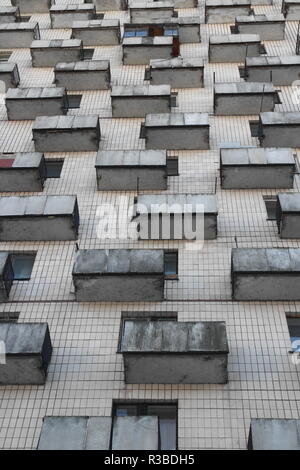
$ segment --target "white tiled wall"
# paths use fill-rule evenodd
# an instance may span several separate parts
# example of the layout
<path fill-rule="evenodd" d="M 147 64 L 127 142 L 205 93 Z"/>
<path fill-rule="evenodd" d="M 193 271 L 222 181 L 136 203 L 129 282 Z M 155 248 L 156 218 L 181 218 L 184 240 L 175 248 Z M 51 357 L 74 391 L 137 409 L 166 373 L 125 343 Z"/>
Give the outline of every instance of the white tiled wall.
<path fill-rule="evenodd" d="M 243 145 L 257 145 L 257 139 L 251 137 L 248 121 L 255 117 L 214 117 L 210 114 L 211 134 L 211 150 L 169 152 L 179 156 L 179 177 L 170 178 L 168 192 L 214 193 L 215 187 L 219 205 L 218 240 L 206 241 L 202 251 L 189 250 L 183 242 L 120 240 L 105 240 L 97 237 L 97 207 L 104 203 L 117 203 L 122 199 L 122 224 L 127 225 L 126 203 L 131 204 L 135 195 L 131 192 L 97 192 L 94 164 L 96 153 L 46 153 L 47 158 L 65 158 L 61 178 L 46 181 L 45 194 L 77 194 L 81 221 L 78 244 L 82 248 L 112 248 L 129 247 L 179 248 L 179 281 L 166 281 L 166 301 L 162 303 L 132 304 L 75 303 L 71 273 L 75 246 L 74 242 L 1 243 L 0 250 L 38 250 L 31 281 L 14 283 L 9 303 L 0 305 L 0 311 L 20 311 L 20 321 L 48 321 L 54 349 L 46 386 L 17 386 L 0 388 L 0 448 L 29 449 L 36 447 L 44 415 L 110 415 L 112 399 L 177 399 L 179 407 L 179 449 L 245 448 L 250 420 L 255 417 L 300 418 L 299 367 L 293 365 L 288 354 L 290 343 L 284 312 L 300 311 L 300 303 L 232 303 L 231 298 L 230 273 L 230 255 L 232 247 L 263 247 L 300 246 L 298 241 L 283 241 L 278 238 L 276 224 L 267 220 L 263 196 L 277 191 L 221 191 L 218 174 L 219 160 L 218 149 L 222 143 L 239 142 Z M 116 354 L 121 312 L 126 310 L 151 311 L 176 311 L 180 320 L 226 320 L 229 343 L 229 381 L 227 385 L 124 385 L 122 357 Z M 139 138 L 141 119 L 111 119 L 110 91 L 85 91 L 80 109 L 71 110 L 70 114 L 99 114 L 102 137 L 100 149 L 144 149 L 144 143 Z M 205 74 L 205 89 L 178 89 L 178 107 L 171 112 L 200 111 L 213 113 L 213 72 L 217 82 L 239 81 L 238 64 L 207 64 Z M 0 94 L 0 152 L 29 151 L 34 149 L 31 132 L 32 121 L 7 121 L 3 95 Z M 121 46 L 109 47 L 96 47 L 94 59 L 110 59 L 113 84 L 142 84 L 144 77 L 144 66 L 121 66 Z M 53 86 L 53 72 L 51 68 L 32 68 L 29 49 L 15 50 L 11 59 L 18 63 L 22 86 Z M 202 40 L 201 44 L 183 44 L 180 51 L 184 57 L 207 57 L 209 35 L 230 33 L 229 25 L 202 25 Z M 265 42 L 268 55 L 293 54 L 298 22 L 287 22 L 285 41 Z M 42 38 L 69 38 L 71 30 L 50 30 L 49 15 L 34 15 L 31 19 L 39 22 Z M 277 106 L 278 110 L 300 110 L 300 105 L 293 102 L 292 87 L 281 87 L 282 104 Z M 197 9 L 179 10 L 179 16 L 198 15 L 204 20 L 204 0 Z M 276 0 L 275 5 L 255 7 L 257 13 L 280 12 L 280 2 Z M 128 20 L 128 12 L 107 12 L 106 17 Z M 57 0 L 57 3 L 82 3 L 75 0 Z M 297 175 L 294 191 L 299 191 L 299 179 Z M 9 4 L 8 0 L 0 0 L 0 6 Z"/>

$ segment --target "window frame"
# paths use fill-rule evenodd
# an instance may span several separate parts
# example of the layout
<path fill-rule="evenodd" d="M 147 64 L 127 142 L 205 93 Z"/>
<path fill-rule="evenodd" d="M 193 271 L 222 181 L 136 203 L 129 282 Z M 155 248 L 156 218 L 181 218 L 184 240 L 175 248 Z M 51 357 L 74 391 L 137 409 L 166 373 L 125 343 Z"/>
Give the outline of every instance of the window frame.
<path fill-rule="evenodd" d="M 167 174 L 168 177 L 172 177 L 179 176 L 179 161 L 177 156 L 171 157 L 172 156 L 168 156 L 166 160 Z M 169 163 L 169 162 L 174 161 L 176 162 L 176 167 L 174 173 L 170 172 Z"/>
<path fill-rule="evenodd" d="M 277 201 L 277 196 L 271 196 L 273 195 L 267 196 L 269 195 L 263 195 L 263 200 L 264 202 L 267 215 L 267 221 L 276 221 L 277 219 L 276 213 Z M 267 204 L 272 204 L 270 203 L 275 204 L 275 208 L 274 209 L 268 208 Z M 274 210 L 274 215 L 273 213 Z"/>
<path fill-rule="evenodd" d="M 55 179 L 60 178 L 64 163 L 64 160 L 66 159 L 58 158 L 45 158 L 45 165 L 46 175 L 46 179 Z M 61 165 L 60 169 L 59 176 L 48 176 L 48 167 L 49 163 L 50 165 L 53 163 L 57 163 L 55 164 L 61 163 Z"/>
<path fill-rule="evenodd" d="M 31 278 L 34 265 L 37 253 L 36 251 L 26 251 L 28 252 L 20 251 L 21 252 L 16 251 L 12 251 L 11 250 L 10 255 L 13 271 L 14 276 L 13 281 L 16 282 L 21 281 L 21 282 L 25 281 L 29 281 Z M 30 258 L 31 257 L 33 258 L 32 267 L 30 272 L 29 277 L 15 277 L 15 273 L 13 259 L 14 258 L 19 257 L 26 257 Z"/>
<path fill-rule="evenodd" d="M 166 280 L 176 280 L 180 279 L 178 277 L 179 257 L 179 254 L 177 249 L 167 249 L 169 250 L 164 250 L 164 275 Z M 166 255 L 170 255 L 172 254 L 176 256 L 176 261 L 175 259 L 176 265 L 176 272 L 171 274 L 172 273 L 167 274 L 166 271 Z"/>
<path fill-rule="evenodd" d="M 175 415 L 175 430 L 176 434 L 175 441 L 175 450 L 178 450 L 178 400 L 144 400 L 113 400 L 112 407 L 112 424 L 110 444 L 110 449 L 112 445 L 114 419 L 117 415 L 116 412 L 118 407 L 125 406 L 123 407 L 130 406 L 135 406 L 137 409 L 137 414 L 133 415 L 127 415 L 130 416 L 158 416 L 156 415 L 149 415 L 146 411 L 148 406 L 158 406 L 156 407 L 170 406 L 174 407 Z M 160 444 L 159 442 L 160 448 L 161 451 L 161 441 Z M 165 450 L 166 452 L 169 450 Z"/>

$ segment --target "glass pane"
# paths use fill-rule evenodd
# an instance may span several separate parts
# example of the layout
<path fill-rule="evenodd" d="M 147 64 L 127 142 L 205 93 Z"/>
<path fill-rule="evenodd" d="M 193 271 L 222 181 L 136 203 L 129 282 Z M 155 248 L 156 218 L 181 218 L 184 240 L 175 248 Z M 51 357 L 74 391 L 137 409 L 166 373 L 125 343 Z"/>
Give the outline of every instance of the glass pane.
<path fill-rule="evenodd" d="M 178 34 L 177 30 L 175 29 L 165 29 L 164 31 L 164 35 L 167 36 L 177 36 Z"/>
<path fill-rule="evenodd" d="M 167 170 L 168 176 L 177 176 L 178 174 L 178 159 L 173 159 L 169 158 L 168 160 L 167 158 Z"/>
<path fill-rule="evenodd" d="M 17 280 L 29 280 L 31 276 L 32 271 L 35 258 L 35 254 L 27 254 L 29 255 L 23 254 L 12 254 L 11 257 L 12 264 L 14 275 L 14 279 Z"/>
<path fill-rule="evenodd" d="M 174 419 L 161 419 L 159 420 L 160 432 L 160 438 L 161 444 L 160 449 L 163 450 L 176 450 L 176 420 Z"/>
<path fill-rule="evenodd" d="M 276 220 L 276 216 L 277 200 L 276 198 L 270 198 L 264 200 L 266 208 L 268 221 L 269 220 Z"/>
<path fill-rule="evenodd" d="M 298 336 L 291 336 L 292 350 L 295 352 L 300 352 L 300 335 Z"/>
<path fill-rule="evenodd" d="M 175 253 L 165 253 L 164 264 L 165 262 L 165 275 L 176 275 L 177 273 L 177 253 L 173 252 Z"/>
<path fill-rule="evenodd" d="M 131 31 L 129 30 L 128 32 L 128 30 L 124 32 L 124 37 L 134 37 L 135 35 L 135 31 Z"/>
<path fill-rule="evenodd" d="M 176 450 L 176 429 L 177 411 L 175 405 L 147 405 L 147 415 L 154 415 L 159 417 L 160 432 L 161 446 L 161 450 Z"/>
<path fill-rule="evenodd" d="M 77 95 L 73 94 L 68 94 L 68 100 L 69 108 L 79 108 L 81 103 L 82 95 L 80 94 Z"/>
<path fill-rule="evenodd" d="M 168 405 L 160 404 L 154 405 L 150 404 L 148 405 L 147 406 L 147 415 L 153 415 L 158 416 L 163 419 L 171 419 L 169 418 L 176 419 L 177 414 L 176 407 L 175 405 Z"/>
<path fill-rule="evenodd" d="M 139 37 L 144 37 L 148 36 L 148 31 L 146 30 L 137 30 L 136 32 L 136 36 Z"/>
<path fill-rule="evenodd" d="M 46 177 L 49 178 L 59 178 L 61 173 L 64 161 L 62 160 L 47 160 L 45 161 L 46 167 Z"/>
<path fill-rule="evenodd" d="M 137 416 L 137 406 L 135 405 L 119 405 L 121 406 L 116 406 L 115 411 L 115 416 Z"/>

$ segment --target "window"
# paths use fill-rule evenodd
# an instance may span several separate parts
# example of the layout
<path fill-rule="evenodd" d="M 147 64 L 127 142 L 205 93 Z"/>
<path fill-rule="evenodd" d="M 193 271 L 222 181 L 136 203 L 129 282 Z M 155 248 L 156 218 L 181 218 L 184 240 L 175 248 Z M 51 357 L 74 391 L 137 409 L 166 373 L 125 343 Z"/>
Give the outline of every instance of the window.
<path fill-rule="evenodd" d="M 178 271 L 178 252 L 176 251 L 165 251 L 164 256 L 164 272 L 167 279 L 177 279 Z"/>
<path fill-rule="evenodd" d="M 177 176 L 179 175 L 178 168 L 178 158 L 176 157 L 168 157 L 167 160 L 167 175 L 170 176 Z"/>
<path fill-rule="evenodd" d="M 147 37 L 149 33 L 147 28 L 140 29 L 136 28 L 132 29 L 128 29 L 124 31 L 124 37 Z"/>
<path fill-rule="evenodd" d="M 17 322 L 19 317 L 20 312 L 0 312 L 0 323 L 3 322 Z"/>
<path fill-rule="evenodd" d="M 259 121 L 249 121 L 250 129 L 252 138 L 253 137 L 259 137 Z"/>
<path fill-rule="evenodd" d="M 13 51 L 1 51 L 0 54 L 0 63 L 3 62 L 8 62 Z"/>
<path fill-rule="evenodd" d="M 300 352 L 300 314 L 297 315 L 299 316 L 286 315 L 287 323 L 291 341 L 292 345 L 292 351 L 295 352 Z M 296 343 L 293 342 L 298 342 Z"/>
<path fill-rule="evenodd" d="M 68 98 L 67 96 L 68 102 L 68 108 L 70 109 L 75 108 L 79 108 L 80 106 L 81 100 L 83 95 L 79 94 L 68 94 Z"/>
<path fill-rule="evenodd" d="M 260 44 L 260 46 L 259 51 L 261 55 L 266 54 L 267 54 L 267 52 L 264 44 Z"/>
<path fill-rule="evenodd" d="M 243 79 L 247 78 L 247 75 L 245 67 L 239 67 L 238 70 L 239 68 L 239 72 L 240 78 L 245 78 Z"/>
<path fill-rule="evenodd" d="M 83 60 L 92 60 L 93 58 L 94 53 L 95 49 L 87 48 L 85 49 L 83 49 Z"/>
<path fill-rule="evenodd" d="M 14 275 L 14 280 L 30 280 L 31 275 L 36 255 L 36 253 L 18 253 L 14 252 L 16 253 L 11 253 L 11 259 Z"/>
<path fill-rule="evenodd" d="M 160 442 L 160 450 L 176 450 L 177 446 L 177 403 L 132 403 L 128 402 L 126 403 L 116 403 L 113 407 L 113 416 L 158 416 L 159 420 Z"/>
<path fill-rule="evenodd" d="M 267 220 L 274 221 L 272 220 L 276 220 L 276 215 L 277 201 L 277 197 L 275 196 L 263 196 L 264 201 L 265 203 L 267 214 Z"/>
<path fill-rule="evenodd" d="M 61 173 L 64 161 L 63 159 L 47 159 L 45 160 L 46 172 L 46 178 L 59 178 Z"/>
<path fill-rule="evenodd" d="M 164 31 L 164 36 L 178 36 L 178 30 L 175 28 L 165 28 Z"/>

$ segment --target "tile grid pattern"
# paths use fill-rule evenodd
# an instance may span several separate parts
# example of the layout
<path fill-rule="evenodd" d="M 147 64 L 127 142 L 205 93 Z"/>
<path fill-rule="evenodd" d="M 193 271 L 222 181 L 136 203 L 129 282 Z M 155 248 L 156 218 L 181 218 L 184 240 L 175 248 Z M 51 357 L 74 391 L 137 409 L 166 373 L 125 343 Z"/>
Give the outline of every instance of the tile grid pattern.
<path fill-rule="evenodd" d="M 44 387 L 14 386 L 0 387 L 0 449 L 30 449 L 36 447 L 44 415 L 110 415 L 112 399 L 177 399 L 179 406 L 178 442 L 181 449 L 245 448 L 250 420 L 255 417 L 299 418 L 299 368 L 292 364 L 289 356 L 290 342 L 284 312 L 300 311 L 300 303 L 233 303 L 230 299 L 230 255 L 232 247 L 269 247 L 300 246 L 298 242 L 279 240 L 274 222 L 268 222 L 262 195 L 276 194 L 276 191 L 221 191 L 218 178 L 219 148 L 225 142 L 239 142 L 243 145 L 257 145 L 257 140 L 251 137 L 248 121 L 251 117 L 213 117 L 213 72 L 217 82 L 239 81 L 238 64 L 206 64 L 204 89 L 178 89 L 178 107 L 171 112 L 197 111 L 210 113 L 211 135 L 211 150 L 168 152 L 179 157 L 179 176 L 170 179 L 168 193 L 216 193 L 219 205 L 218 240 L 207 241 L 201 251 L 189 250 L 184 242 L 121 240 L 104 240 L 97 236 L 97 209 L 103 202 L 120 206 L 122 227 L 128 224 L 128 205 L 132 204 L 135 194 L 131 192 L 96 192 L 95 152 L 46 154 L 47 158 L 65 158 L 61 178 L 46 181 L 45 194 L 77 194 L 81 218 L 79 248 L 179 248 L 179 281 L 167 281 L 166 302 L 150 304 L 78 304 L 74 300 L 71 272 L 75 247 L 73 242 L 1 243 L 1 250 L 38 250 L 31 281 L 15 283 L 10 296 L 11 301 L 0 308 L 6 312 L 20 311 L 19 321 L 45 321 L 49 323 L 54 349 L 47 382 Z M 176 311 L 180 321 L 225 320 L 230 347 L 229 364 L 229 381 L 227 385 L 124 385 L 122 357 L 116 353 L 121 312 L 126 311 Z M 70 114 L 99 114 L 102 134 L 101 149 L 144 149 L 144 143 L 139 137 L 141 119 L 111 119 L 110 91 L 84 91 L 80 109 L 72 110 Z M 32 121 L 7 121 L 4 103 L 4 94 L 0 94 L 0 152 L 33 151 L 31 136 Z M 121 62 L 121 46 L 95 48 L 94 59 L 110 59 L 113 84 L 132 85 L 144 83 L 144 66 L 123 66 Z M 32 68 L 28 49 L 14 50 L 11 60 L 19 65 L 22 86 L 54 86 L 52 68 Z M 207 57 L 209 35 L 230 33 L 229 25 L 209 25 L 201 24 L 201 44 L 185 44 L 180 47 L 183 57 Z M 293 54 L 298 22 L 286 22 L 286 40 L 265 42 L 268 55 Z M 49 15 L 33 15 L 32 20 L 38 21 L 43 39 L 70 38 L 70 30 L 50 30 Z M 293 87 L 281 87 L 282 104 L 275 108 L 283 111 L 300 110 L 300 103 L 294 103 Z M 204 1 L 200 0 L 198 9 L 178 10 L 180 16 L 204 15 Z M 274 5 L 254 7 L 256 13 L 280 12 L 280 2 L 276 0 Z M 128 12 L 107 12 L 106 17 L 128 21 Z M 75 0 L 61 0 L 56 3 L 82 3 Z M 297 175 L 294 190 L 299 192 L 299 179 Z M 8 0 L 0 0 L 0 6 L 9 4 Z"/>

